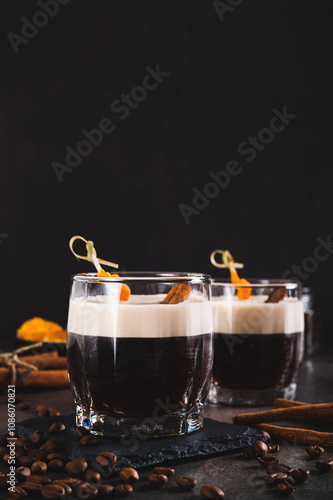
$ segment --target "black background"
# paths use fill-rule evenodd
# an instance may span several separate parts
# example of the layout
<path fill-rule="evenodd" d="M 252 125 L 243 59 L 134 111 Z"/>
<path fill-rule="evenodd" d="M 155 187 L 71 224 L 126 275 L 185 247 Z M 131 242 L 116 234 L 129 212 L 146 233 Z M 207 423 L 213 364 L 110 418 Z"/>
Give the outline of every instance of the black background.
<path fill-rule="evenodd" d="M 76 261 L 68 247 L 69 238 L 77 233 L 94 241 L 100 257 L 117 262 L 126 270 L 198 271 L 224 277 L 228 274 L 211 266 L 208 256 L 216 248 L 228 248 L 237 260 L 245 263 L 244 277 L 279 277 L 294 264 L 299 265 L 314 252 L 318 236 L 326 240 L 332 229 L 332 38 L 330 1 L 244 1 L 220 18 L 211 1 L 184 0 L 180 1 L 70 1 L 25 44 L 20 44 L 16 55 L 6 35 L 10 32 L 21 34 L 24 15 L 30 20 L 40 8 L 36 1 L 1 1 L 1 112 L 0 116 L 1 150 L 0 234 L 9 234 L 0 239 L 1 279 L 1 343 L 13 339 L 16 329 L 24 320 L 37 315 L 66 325 L 70 274 L 92 270 L 91 264 Z M 64 162 L 67 144 L 74 148 L 83 138 L 82 129 L 92 130 L 105 117 L 111 118 L 117 127 L 80 165 L 59 182 L 51 166 L 53 161 Z M 228 160 L 237 160 L 243 171 L 186 225 L 178 207 L 181 202 L 192 206 L 193 188 L 202 191 L 209 180 L 209 172 L 224 170 Z M 284 108 L 298 116 L 249 163 L 237 151 L 239 144 L 268 125 L 274 108 Z M 147 67 L 155 68 L 159 64 L 162 71 L 171 73 L 123 121 L 109 109 L 113 101 L 142 83 Z M 304 280 L 304 285 L 314 287 L 327 339 L 332 338 L 329 317 L 333 297 L 331 256 Z"/>

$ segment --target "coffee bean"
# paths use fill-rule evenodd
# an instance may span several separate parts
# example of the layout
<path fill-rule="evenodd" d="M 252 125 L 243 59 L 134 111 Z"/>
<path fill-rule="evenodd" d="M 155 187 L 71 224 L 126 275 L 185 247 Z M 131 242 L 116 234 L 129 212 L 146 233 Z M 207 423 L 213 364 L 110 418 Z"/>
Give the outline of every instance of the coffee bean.
<path fill-rule="evenodd" d="M 31 439 L 32 444 L 34 444 L 40 446 L 46 442 L 46 436 L 44 432 L 40 430 L 36 430 L 33 435 Z"/>
<path fill-rule="evenodd" d="M 76 437 L 80 440 L 83 436 L 90 434 L 89 430 L 83 427 L 76 427 L 75 432 Z"/>
<path fill-rule="evenodd" d="M 161 474 L 167 476 L 168 478 L 174 475 L 175 471 L 175 470 L 171 468 L 161 467 L 154 467 L 153 470 L 154 474 Z"/>
<path fill-rule="evenodd" d="M 119 472 L 120 479 L 127 483 L 132 482 L 139 480 L 139 475 L 137 471 L 135 469 L 131 468 L 126 468 Z"/>
<path fill-rule="evenodd" d="M 115 492 L 115 490 L 113 486 L 111 485 L 103 484 L 99 486 L 98 487 L 98 497 L 108 497 L 112 496 Z"/>
<path fill-rule="evenodd" d="M 51 484 L 44 486 L 41 492 L 43 498 L 50 500 L 60 500 L 64 497 L 65 493 L 65 488 L 58 484 Z"/>
<path fill-rule="evenodd" d="M 312 458 L 318 458 L 323 454 L 325 450 L 321 447 L 317 445 L 312 445 L 306 448 L 306 450 L 307 454 Z"/>
<path fill-rule="evenodd" d="M 20 456 L 18 460 L 21 465 L 25 467 L 31 467 L 32 463 L 36 462 L 34 461 L 36 460 L 32 457 L 28 456 Z"/>
<path fill-rule="evenodd" d="M 333 467 L 333 460 L 331 459 L 322 459 L 324 460 L 319 460 L 315 462 L 315 465 L 318 470 L 322 472 L 329 472 Z"/>
<path fill-rule="evenodd" d="M 0 447 L 0 459 L 2 460 L 5 455 L 6 455 L 8 450 L 7 447 Z"/>
<path fill-rule="evenodd" d="M 287 479 L 288 475 L 285 473 L 279 472 L 277 473 L 269 474 L 268 477 L 274 484 L 276 484 L 281 481 Z"/>
<path fill-rule="evenodd" d="M 197 485 L 197 481 L 195 478 L 186 476 L 186 477 L 176 479 L 176 482 L 179 487 L 184 490 L 188 490 L 192 489 Z"/>
<path fill-rule="evenodd" d="M 45 474 L 47 471 L 47 465 L 45 462 L 41 461 L 37 461 L 33 463 L 31 467 L 31 472 L 34 474 Z"/>
<path fill-rule="evenodd" d="M 16 499 L 22 499 L 27 497 L 28 495 L 28 494 L 24 489 L 19 486 L 15 486 L 14 489 L 14 491 L 10 490 L 9 493 L 10 497 Z"/>
<path fill-rule="evenodd" d="M 98 438 L 95 436 L 90 434 L 84 436 L 80 439 L 79 444 L 83 446 L 90 446 L 94 445 L 98 443 Z"/>
<path fill-rule="evenodd" d="M 87 482 L 82 482 L 77 486 L 76 491 L 76 496 L 79 498 L 85 499 L 86 500 L 91 499 L 96 497 L 98 493 L 98 489 L 94 486 L 90 484 Z"/>
<path fill-rule="evenodd" d="M 50 484 L 51 482 L 50 478 L 46 477 L 47 476 L 31 475 L 28 480 L 29 482 L 33 482 L 39 484 L 40 484 L 43 486 L 47 484 Z"/>
<path fill-rule="evenodd" d="M 61 415 L 61 412 L 56 408 L 50 407 L 50 416 L 57 416 Z"/>
<path fill-rule="evenodd" d="M 202 496 L 208 499 L 213 500 L 223 499 L 224 497 L 224 493 L 220 488 L 210 485 L 206 485 L 201 488 L 200 493 Z"/>
<path fill-rule="evenodd" d="M 45 450 L 47 453 L 48 454 L 56 452 L 62 451 L 63 447 L 61 443 L 59 441 L 51 439 L 51 440 L 46 441 L 40 448 L 40 450 Z"/>
<path fill-rule="evenodd" d="M 48 454 L 45 450 L 37 449 L 33 449 L 28 452 L 28 456 L 33 458 L 35 462 L 36 461 L 40 460 L 44 461 L 46 458 Z"/>
<path fill-rule="evenodd" d="M 65 426 L 62 422 L 55 422 L 50 426 L 49 431 L 51 433 L 59 433 L 64 431 L 66 427 Z"/>
<path fill-rule="evenodd" d="M 95 484 L 99 482 L 101 478 L 101 476 L 99 472 L 93 469 L 87 469 L 85 473 L 84 472 L 83 480 L 91 484 Z"/>
<path fill-rule="evenodd" d="M 67 457 L 64 454 L 56 452 L 54 453 L 49 454 L 46 456 L 46 460 L 50 461 L 54 459 L 59 459 L 65 462 L 67 461 Z"/>
<path fill-rule="evenodd" d="M 133 491 L 133 487 L 129 484 L 119 484 L 116 488 L 117 495 L 122 498 L 127 496 L 131 494 Z"/>
<path fill-rule="evenodd" d="M 257 431 L 268 439 L 266 440 L 270 440 L 271 438 L 270 434 L 266 431 L 262 430 L 261 431 Z"/>
<path fill-rule="evenodd" d="M 31 482 L 29 477 L 29 480 L 23 483 L 21 486 L 27 493 L 28 495 L 32 495 L 36 494 L 41 491 L 43 487 L 42 484 Z"/>
<path fill-rule="evenodd" d="M 292 470 L 289 466 L 282 464 L 270 464 L 267 468 L 267 472 L 268 474 L 281 473 L 279 472 L 284 473 L 288 475 L 290 474 Z"/>
<path fill-rule="evenodd" d="M 284 496 L 286 496 L 290 494 L 295 492 L 295 488 L 286 480 L 281 480 L 281 481 L 277 483 L 277 490 Z"/>
<path fill-rule="evenodd" d="M 148 476 L 148 482 L 153 486 L 156 488 L 159 488 L 166 484 L 168 480 L 168 478 L 166 475 L 162 474 L 152 474 Z"/>
<path fill-rule="evenodd" d="M 55 459 L 50 460 L 48 464 L 48 467 L 52 470 L 59 470 L 63 468 L 64 468 L 65 464 L 63 460 L 58 458 L 53 458 Z"/>
<path fill-rule="evenodd" d="M 52 481 L 52 484 L 57 484 L 61 486 L 65 491 L 65 494 L 71 496 L 72 494 L 72 487 L 68 484 L 63 481 L 65 480 L 58 480 L 60 479 Z"/>
<path fill-rule="evenodd" d="M 262 458 L 263 457 L 267 455 L 268 448 L 266 444 L 262 441 L 258 440 L 254 443 L 253 447 L 255 452 L 257 456 Z"/>
<path fill-rule="evenodd" d="M 258 457 L 258 461 L 263 467 L 267 467 L 271 465 L 275 465 L 279 463 L 281 461 L 276 457 L 271 455 L 267 455 L 263 457 Z"/>
<path fill-rule="evenodd" d="M 29 442 L 24 445 L 24 450 L 27 452 L 33 449 L 37 449 L 38 447 L 37 445 L 32 443 L 33 442 Z"/>
<path fill-rule="evenodd" d="M 30 409 L 31 408 L 31 404 L 30 403 L 26 401 L 21 401 L 23 402 L 19 403 L 19 407 L 22 411 L 26 411 Z"/>
<path fill-rule="evenodd" d="M 44 409 L 40 409 L 42 410 L 38 411 L 38 416 L 43 418 L 48 417 L 50 416 L 50 412 L 51 412 L 50 408 L 46 408 Z"/>
<path fill-rule="evenodd" d="M 27 438 L 18 438 L 15 442 L 15 449 L 18 450 L 23 450 L 25 445 L 30 444 L 31 444 L 31 441 Z"/>
<path fill-rule="evenodd" d="M 268 445 L 268 452 L 271 453 L 277 453 L 281 450 L 280 449 L 279 445 Z"/>
<path fill-rule="evenodd" d="M 253 446 L 249 446 L 244 449 L 243 454 L 245 458 L 251 459 L 256 457 L 256 453 Z"/>
<path fill-rule="evenodd" d="M 79 477 L 83 476 L 83 475 L 88 468 L 88 465 L 86 461 L 75 460 L 67 463 L 65 467 L 66 472 L 72 477 L 76 478 Z"/>
<path fill-rule="evenodd" d="M 71 488 L 76 488 L 77 485 L 81 482 L 80 479 L 75 478 L 71 477 L 66 477 L 68 478 L 61 479 L 61 481 L 66 483 L 67 484 L 71 486 Z"/>
<path fill-rule="evenodd" d="M 104 452 L 100 454 L 95 459 L 98 464 L 104 466 L 110 466 L 115 464 L 117 460 L 117 456 L 114 454 L 110 452 Z"/>
<path fill-rule="evenodd" d="M 294 480 L 298 483 L 302 483 L 308 479 L 310 474 L 310 471 L 303 468 L 300 468 L 292 470 L 291 475 Z"/>
<path fill-rule="evenodd" d="M 31 471 L 28 467 L 20 466 L 22 467 L 18 467 L 15 472 L 16 472 L 17 477 L 21 480 L 25 480 L 27 477 L 31 475 Z"/>

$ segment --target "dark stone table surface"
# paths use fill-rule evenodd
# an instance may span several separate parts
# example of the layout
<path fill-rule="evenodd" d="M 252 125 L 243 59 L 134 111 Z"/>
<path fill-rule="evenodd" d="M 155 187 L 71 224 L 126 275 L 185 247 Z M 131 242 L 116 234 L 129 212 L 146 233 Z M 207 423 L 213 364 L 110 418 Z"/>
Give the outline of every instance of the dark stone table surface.
<path fill-rule="evenodd" d="M 190 459 L 171 464 L 175 469 L 176 473 L 162 489 L 154 490 L 146 480 L 152 470 L 144 469 L 140 470 L 140 480 L 130 498 L 134 500 L 153 499 L 191 499 L 202 498 L 199 492 L 202 485 L 211 484 L 222 488 L 225 494 L 225 499 L 243 500 L 260 499 L 273 499 L 279 497 L 278 492 L 265 486 L 264 478 L 266 474 L 256 460 L 246 460 L 240 451 L 236 451 L 202 459 Z M 329 402 L 333 401 L 333 350 L 324 350 L 303 362 L 299 377 L 297 400 L 314 403 Z M 307 499 L 333 499 L 333 471 L 326 474 L 316 471 L 314 461 L 310 461 L 305 451 L 305 446 L 283 442 L 280 446 L 281 450 L 279 454 L 280 461 L 294 468 L 302 467 L 307 468 L 311 471 L 310 479 L 298 487 L 291 497 L 296 500 Z M 24 394 L 24 399 L 31 403 L 31 409 L 26 411 L 17 410 L 16 415 L 17 422 L 36 416 L 34 407 L 41 402 L 48 404 L 59 409 L 62 414 L 68 414 L 74 412 L 74 406 L 70 390 L 46 391 L 31 392 Z M 207 405 L 205 411 L 207 417 L 226 422 L 232 422 L 232 415 L 241 412 L 254 411 L 258 408 L 243 408 Z M 180 491 L 175 482 L 175 477 L 193 476 L 197 479 L 198 485 L 194 490 L 187 492 Z M 0 395 L 0 428 L 2 434 L 6 428 L 7 416 L 7 401 L 6 396 Z M 304 423 L 288 424 L 294 426 L 308 426 L 314 429 L 333 432 L 333 423 Z M 333 457 L 333 449 L 326 451 L 325 457 Z M 8 497 L 7 493 L 0 492 L 0 498 L 4 499 Z M 2 464 L 1 470 L 5 471 Z"/>

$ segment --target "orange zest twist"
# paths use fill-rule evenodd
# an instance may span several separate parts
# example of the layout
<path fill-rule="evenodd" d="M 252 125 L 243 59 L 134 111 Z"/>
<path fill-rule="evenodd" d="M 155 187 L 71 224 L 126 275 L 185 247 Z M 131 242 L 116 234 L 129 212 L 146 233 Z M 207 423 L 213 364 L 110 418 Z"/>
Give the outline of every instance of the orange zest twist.
<path fill-rule="evenodd" d="M 130 288 L 125 284 L 123 284 L 121 288 L 120 296 L 120 300 L 124 301 L 128 301 L 130 296 L 131 292 Z M 119 277 L 119 275 L 117 274 L 112 274 L 112 275 L 108 272 L 107 272 L 102 269 L 97 273 L 97 277 Z"/>
<path fill-rule="evenodd" d="M 232 268 L 232 263 L 230 266 L 230 272 L 231 282 L 234 284 L 250 284 L 245 278 L 240 279 L 236 270 Z M 237 289 L 237 297 L 242 300 L 248 300 L 251 294 L 252 290 L 252 288 L 242 287 Z"/>

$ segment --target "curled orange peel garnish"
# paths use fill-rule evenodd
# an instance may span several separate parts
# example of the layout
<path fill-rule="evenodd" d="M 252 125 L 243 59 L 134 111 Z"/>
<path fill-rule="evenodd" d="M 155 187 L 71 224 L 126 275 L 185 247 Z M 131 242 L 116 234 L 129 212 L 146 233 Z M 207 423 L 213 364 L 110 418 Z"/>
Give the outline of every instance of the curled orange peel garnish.
<path fill-rule="evenodd" d="M 244 268 L 244 264 L 235 262 L 232 256 L 228 250 L 215 250 L 210 257 L 211 262 L 215 267 L 220 268 L 229 268 L 231 281 L 234 284 L 241 284 L 239 285 L 251 284 L 247 280 L 243 278 L 239 278 L 236 268 Z M 236 286 L 237 292 L 237 297 L 242 300 L 248 300 L 252 292 L 252 288 L 248 287 L 244 287 L 238 288 Z M 223 263 L 216 262 L 215 257 L 217 254 L 221 254 Z"/>
<path fill-rule="evenodd" d="M 73 254 L 79 259 L 87 260 L 93 263 L 97 271 L 97 277 L 120 277 L 116 274 L 111 275 L 109 272 L 103 270 L 100 264 L 103 264 L 111 267 L 118 268 L 119 266 L 118 264 L 97 258 L 97 254 L 92 241 L 77 235 L 77 236 L 72 237 L 69 243 L 70 248 Z M 86 242 L 87 256 L 77 254 L 74 250 L 73 247 L 74 242 L 79 239 Z M 129 287 L 124 283 L 121 288 L 120 296 L 120 300 L 124 301 L 128 301 L 130 296 L 131 291 Z"/>

